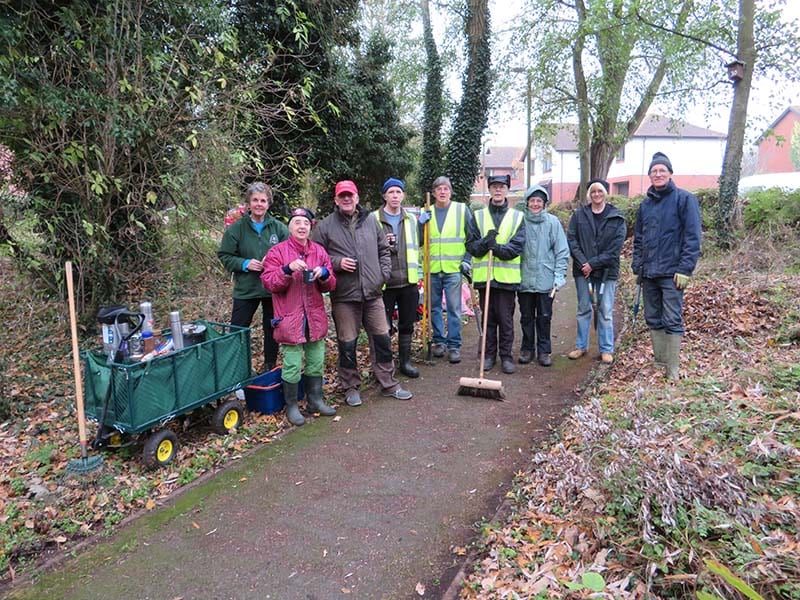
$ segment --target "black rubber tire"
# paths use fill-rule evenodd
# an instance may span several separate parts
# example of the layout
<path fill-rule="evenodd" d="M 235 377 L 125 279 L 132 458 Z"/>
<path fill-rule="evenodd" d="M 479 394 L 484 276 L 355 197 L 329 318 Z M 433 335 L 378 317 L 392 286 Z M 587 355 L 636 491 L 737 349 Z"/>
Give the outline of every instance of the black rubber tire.
<path fill-rule="evenodd" d="M 163 429 L 152 434 L 146 441 L 143 449 L 142 462 L 147 469 L 152 470 L 162 467 L 171 463 L 176 456 L 179 445 L 177 435 L 172 431 L 168 429 Z"/>
<path fill-rule="evenodd" d="M 244 412 L 239 401 L 232 399 L 222 403 L 217 407 L 212 418 L 212 426 L 215 432 L 224 435 L 228 434 L 231 430 L 240 427 L 244 420 Z"/>

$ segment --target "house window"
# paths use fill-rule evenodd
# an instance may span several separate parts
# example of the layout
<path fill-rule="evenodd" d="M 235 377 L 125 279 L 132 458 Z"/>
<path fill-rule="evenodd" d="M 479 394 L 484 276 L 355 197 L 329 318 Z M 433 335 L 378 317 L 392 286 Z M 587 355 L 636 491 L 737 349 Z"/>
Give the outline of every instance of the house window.
<path fill-rule="evenodd" d="M 552 171 L 552 154 L 549 152 L 543 156 L 542 163 L 542 171 L 546 173 Z"/>
<path fill-rule="evenodd" d="M 616 162 L 624 162 L 625 158 L 625 146 L 623 143 L 623 145 L 618 152 L 615 158 Z"/>
<path fill-rule="evenodd" d="M 623 181 L 621 182 L 615 182 L 613 185 L 613 194 L 628 197 L 629 193 L 629 181 Z"/>

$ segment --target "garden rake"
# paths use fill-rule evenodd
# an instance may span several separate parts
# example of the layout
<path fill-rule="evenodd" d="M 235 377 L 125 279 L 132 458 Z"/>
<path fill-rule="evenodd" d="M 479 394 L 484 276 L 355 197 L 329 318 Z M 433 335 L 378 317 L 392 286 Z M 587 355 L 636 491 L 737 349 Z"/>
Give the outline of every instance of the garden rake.
<path fill-rule="evenodd" d="M 89 457 L 87 448 L 88 444 L 84 411 L 83 392 L 81 377 L 74 293 L 71 261 L 67 261 L 65 265 L 69 307 L 71 336 L 77 410 L 81 458 L 70 460 L 66 466 L 66 473 L 83 474 L 102 468 L 103 458 L 99 455 Z"/>

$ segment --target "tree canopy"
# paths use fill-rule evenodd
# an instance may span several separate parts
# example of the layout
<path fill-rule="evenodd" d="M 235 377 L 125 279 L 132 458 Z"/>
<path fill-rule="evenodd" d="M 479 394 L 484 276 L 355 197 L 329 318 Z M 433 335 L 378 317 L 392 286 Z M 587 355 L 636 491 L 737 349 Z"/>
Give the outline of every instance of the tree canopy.
<path fill-rule="evenodd" d="M 31 215 L 37 245 L 19 245 L 4 226 L 2 242 L 25 270 L 57 290 L 61 263 L 68 258 L 77 264 L 79 297 L 91 306 L 117 298 L 136 286 L 143 275 L 155 272 L 163 252 L 167 224 L 184 223 L 187 247 L 194 243 L 193 229 L 198 218 L 219 224 L 224 208 L 236 202 L 247 181 L 264 178 L 276 188 L 277 211 L 294 202 L 311 180 L 312 195 L 330 188 L 336 177 L 355 177 L 371 191 L 383 177 L 406 175 L 411 169 L 410 130 L 400 127 L 392 88 L 385 82 L 391 46 L 385 39 L 370 39 L 363 47 L 355 26 L 359 2 L 278 0 L 274 2 L 203 0 L 187 5 L 134 0 L 105 4 L 81 0 L 65 3 L 38 1 L 4 3 L 0 9 L 0 97 L 5 108 L 0 116 L 0 139 L 13 156 L 8 187 L 22 192 L 5 196 L 5 220 Z"/>

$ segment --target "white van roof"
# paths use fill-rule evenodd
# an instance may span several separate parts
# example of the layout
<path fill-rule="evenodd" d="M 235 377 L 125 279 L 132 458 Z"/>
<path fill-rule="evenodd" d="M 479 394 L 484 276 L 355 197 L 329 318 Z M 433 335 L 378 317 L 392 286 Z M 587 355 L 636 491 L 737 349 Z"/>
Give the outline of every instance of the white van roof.
<path fill-rule="evenodd" d="M 743 195 L 750 191 L 756 191 L 773 188 L 780 188 L 787 191 L 792 191 L 800 188 L 800 172 L 785 172 L 781 173 L 774 173 L 754 175 L 741 178 L 739 182 L 738 190 L 740 195 Z"/>

